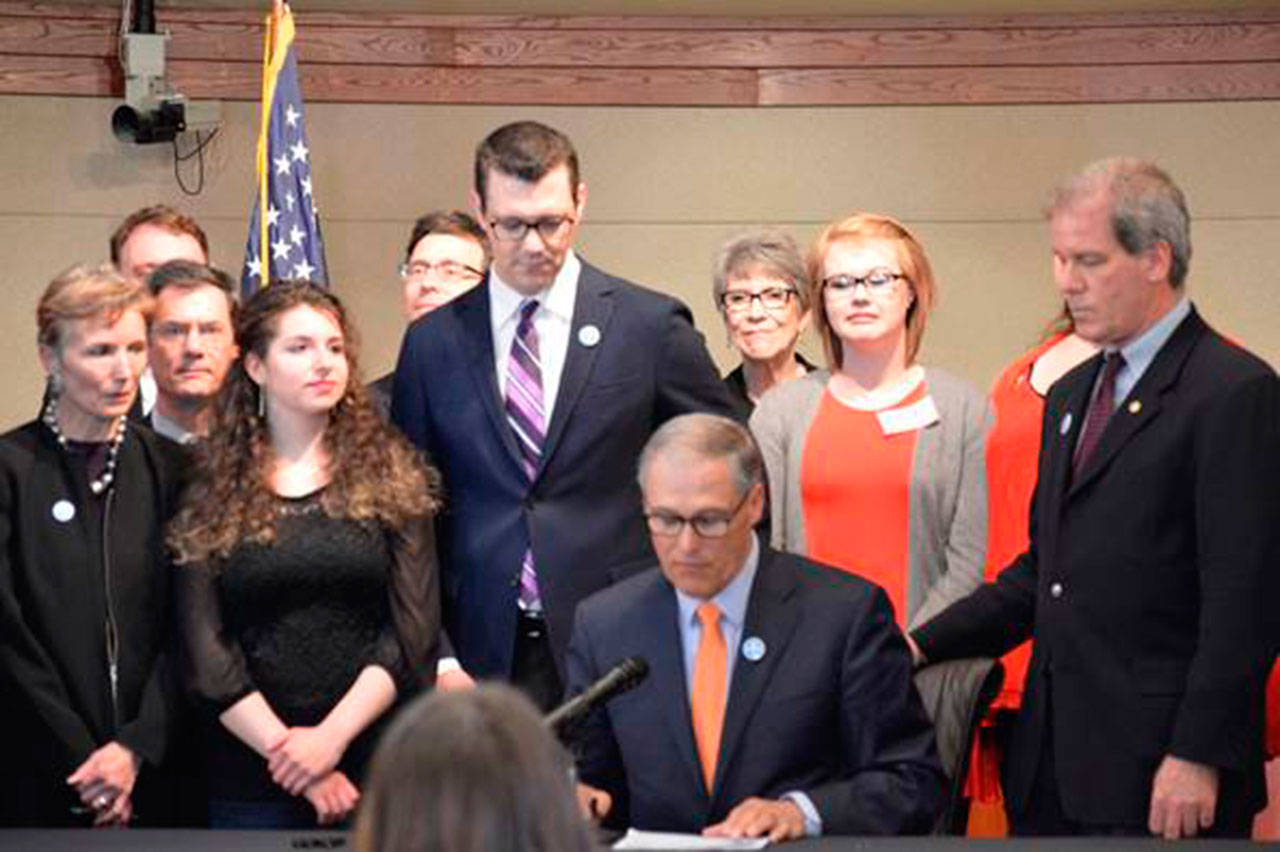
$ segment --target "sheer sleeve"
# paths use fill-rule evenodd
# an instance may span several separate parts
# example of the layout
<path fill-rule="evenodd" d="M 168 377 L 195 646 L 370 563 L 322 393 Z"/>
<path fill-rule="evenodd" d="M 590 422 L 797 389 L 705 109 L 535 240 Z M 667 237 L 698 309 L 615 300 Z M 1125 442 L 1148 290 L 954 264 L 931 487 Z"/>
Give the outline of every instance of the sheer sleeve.
<path fill-rule="evenodd" d="M 406 697 L 433 685 L 440 644 L 441 624 L 438 571 L 436 556 L 433 518 L 429 515 L 411 520 L 402 530 L 390 532 L 392 562 L 389 567 L 388 590 L 392 618 L 378 645 L 375 663 L 384 667 L 394 678 L 400 698 Z"/>
<path fill-rule="evenodd" d="M 255 689 L 249 678 L 241 648 L 226 634 L 217 593 L 217 572 L 208 562 L 178 566 L 175 570 L 175 609 L 180 650 L 179 657 L 182 682 L 188 694 L 198 705 L 218 715 Z"/>

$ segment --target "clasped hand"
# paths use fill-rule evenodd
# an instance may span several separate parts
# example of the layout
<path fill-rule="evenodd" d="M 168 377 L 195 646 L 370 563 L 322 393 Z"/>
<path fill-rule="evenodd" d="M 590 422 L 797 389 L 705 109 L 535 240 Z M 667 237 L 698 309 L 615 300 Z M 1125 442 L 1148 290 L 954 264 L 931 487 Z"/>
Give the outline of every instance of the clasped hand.
<path fill-rule="evenodd" d="M 131 750 L 113 741 L 94 751 L 66 780 L 68 784 L 74 787 L 81 801 L 95 812 L 94 826 L 127 825 L 132 817 L 131 795 L 138 774 L 139 760 Z"/>
<path fill-rule="evenodd" d="M 360 798 L 359 791 L 343 772 L 334 770 L 330 772 L 318 781 L 306 788 L 305 796 L 315 809 L 318 823 L 323 826 L 340 822 L 354 809 Z"/>
<path fill-rule="evenodd" d="M 299 795 L 328 776 L 336 766 L 348 744 L 345 740 L 321 725 L 312 727 L 295 727 L 287 729 L 283 737 L 267 751 L 268 769 L 274 782 L 293 795 Z"/>

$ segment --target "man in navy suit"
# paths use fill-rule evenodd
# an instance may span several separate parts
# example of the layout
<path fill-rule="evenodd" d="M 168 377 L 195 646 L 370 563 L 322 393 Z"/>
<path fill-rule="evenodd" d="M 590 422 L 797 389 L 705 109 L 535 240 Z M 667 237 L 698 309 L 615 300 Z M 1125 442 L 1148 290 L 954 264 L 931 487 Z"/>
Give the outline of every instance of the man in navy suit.
<path fill-rule="evenodd" d="M 576 153 L 565 135 L 536 122 L 518 122 L 495 130 L 477 147 L 472 205 L 491 242 L 492 265 L 482 284 L 413 323 L 407 331 L 393 382 L 392 419 L 441 469 L 447 498 L 439 529 L 445 623 L 460 663 L 472 676 L 509 678 L 545 709 L 560 700 L 562 662 L 574 608 L 581 599 L 652 562 L 634 476 L 635 459 L 654 428 L 674 415 L 697 410 L 730 411 L 730 403 L 687 308 L 675 300 L 609 275 L 578 258 L 571 249 L 587 202 Z"/>
<path fill-rule="evenodd" d="M 624 657 L 640 656 L 651 666 L 647 680 L 588 715 L 576 733 L 584 808 L 619 826 L 735 837 L 769 836 L 774 841 L 815 835 L 923 833 L 929 831 L 945 797 L 945 779 L 936 757 L 933 730 L 913 684 L 910 655 L 884 591 L 861 578 L 762 546 L 753 530 L 763 510 L 762 460 L 750 433 L 728 418 L 696 414 L 670 420 L 653 435 L 640 460 L 639 474 L 648 524 L 659 566 L 599 593 L 580 605 L 568 657 L 569 694 L 579 693 Z"/>
<path fill-rule="evenodd" d="M 1119 158 L 1098 162 L 1059 187 L 1048 212 L 1056 278 L 1079 335 L 1103 350 L 1053 385 L 1046 401 L 1028 550 L 989 583 L 912 632 L 924 660 L 998 654 L 1035 637 L 1024 700 L 1009 749 L 1005 789 L 1013 831 L 1022 834 L 1158 834 L 1170 839 L 1201 834 L 1247 836 L 1266 795 L 1263 774 L 1263 686 L 1276 649 L 1276 577 L 1280 561 L 1280 386 L 1271 367 L 1208 328 L 1184 290 L 1191 249 L 1186 199 L 1166 173 L 1146 162 Z"/>

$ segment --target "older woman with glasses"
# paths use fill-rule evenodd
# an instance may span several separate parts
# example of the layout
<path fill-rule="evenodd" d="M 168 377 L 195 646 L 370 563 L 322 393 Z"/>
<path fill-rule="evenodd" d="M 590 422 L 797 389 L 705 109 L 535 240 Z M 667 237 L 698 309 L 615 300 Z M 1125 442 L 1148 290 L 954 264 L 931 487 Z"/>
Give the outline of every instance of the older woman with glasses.
<path fill-rule="evenodd" d="M 922 246 L 904 226 L 887 216 L 860 213 L 828 226 L 814 243 L 808 262 L 813 289 L 815 325 L 821 336 L 829 370 L 816 371 L 765 394 L 750 422 L 765 457 L 772 499 L 773 546 L 857 573 L 885 587 L 901 625 L 917 625 L 978 585 L 982 578 L 987 523 L 983 449 L 988 417 L 983 395 L 967 383 L 940 370 L 923 368 L 916 360 L 935 292 L 934 276 Z"/>
<path fill-rule="evenodd" d="M 808 275 L 796 244 L 788 235 L 772 231 L 756 231 L 741 234 L 733 238 L 720 249 L 715 262 L 713 296 L 724 320 L 731 344 L 741 353 L 743 363 L 724 378 L 738 416 L 745 420 L 750 416 L 761 396 L 772 387 L 817 369 L 797 352 L 797 343 L 809 322 L 810 289 Z"/>

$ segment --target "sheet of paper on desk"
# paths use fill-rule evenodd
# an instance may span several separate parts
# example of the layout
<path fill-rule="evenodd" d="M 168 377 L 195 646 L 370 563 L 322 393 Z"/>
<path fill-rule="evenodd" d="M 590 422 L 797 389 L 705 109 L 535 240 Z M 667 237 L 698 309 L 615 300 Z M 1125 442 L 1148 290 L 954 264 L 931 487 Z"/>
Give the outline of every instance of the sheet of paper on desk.
<path fill-rule="evenodd" d="M 749 838 L 741 839 L 710 837 L 691 834 L 645 831 L 629 829 L 625 835 L 614 844 L 613 848 L 619 850 L 756 850 L 765 848 L 769 842 L 767 838 Z"/>

